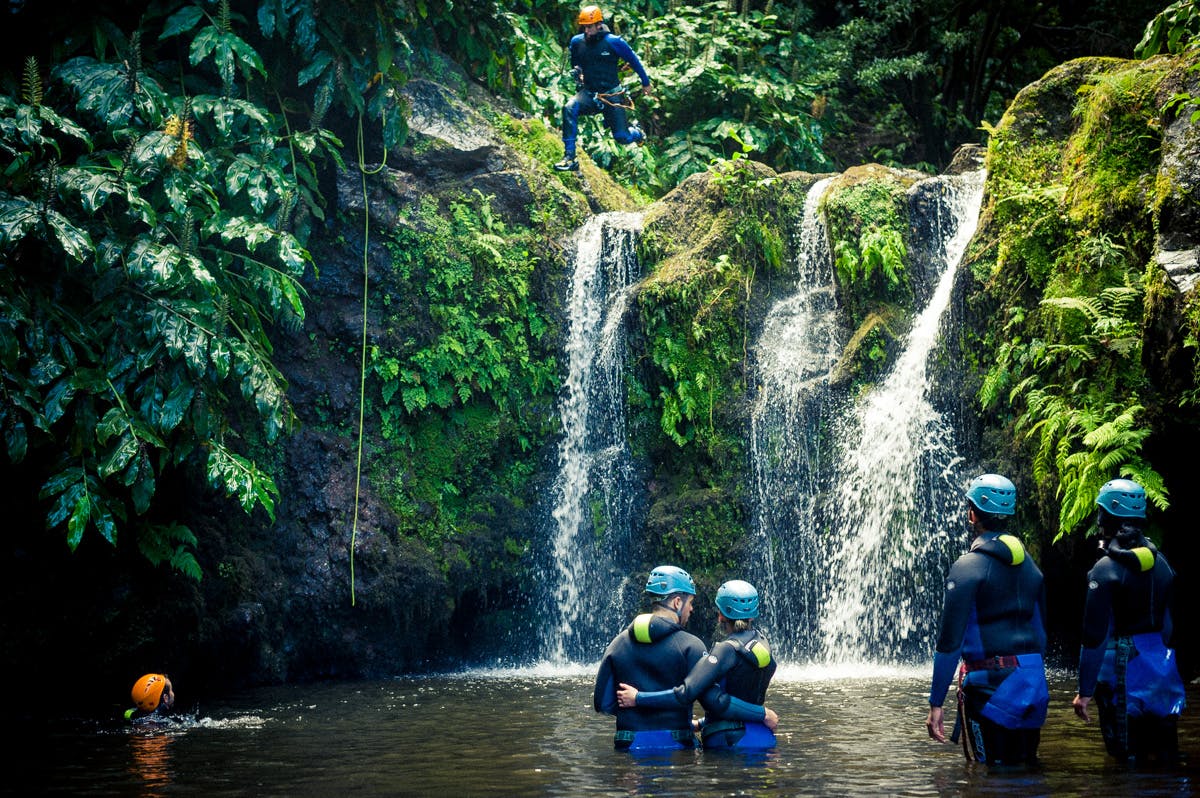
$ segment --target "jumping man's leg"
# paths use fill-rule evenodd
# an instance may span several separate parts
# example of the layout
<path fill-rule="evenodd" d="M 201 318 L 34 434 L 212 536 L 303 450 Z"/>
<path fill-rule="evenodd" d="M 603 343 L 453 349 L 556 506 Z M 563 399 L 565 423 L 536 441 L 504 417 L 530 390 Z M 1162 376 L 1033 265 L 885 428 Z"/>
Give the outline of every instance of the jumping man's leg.
<path fill-rule="evenodd" d="M 576 145 L 578 134 L 578 119 L 580 115 L 588 115 L 596 112 L 595 105 L 589 93 L 580 90 L 564 107 L 562 118 L 562 131 L 564 147 L 564 159 L 554 165 L 559 171 L 574 170 L 578 168 L 576 157 Z"/>
<path fill-rule="evenodd" d="M 626 108 L 619 106 L 612 106 L 606 105 L 604 109 L 604 116 L 606 124 L 612 132 L 613 137 L 616 142 L 622 144 L 634 144 L 644 140 L 644 134 L 636 125 L 630 126 L 627 120 Z"/>

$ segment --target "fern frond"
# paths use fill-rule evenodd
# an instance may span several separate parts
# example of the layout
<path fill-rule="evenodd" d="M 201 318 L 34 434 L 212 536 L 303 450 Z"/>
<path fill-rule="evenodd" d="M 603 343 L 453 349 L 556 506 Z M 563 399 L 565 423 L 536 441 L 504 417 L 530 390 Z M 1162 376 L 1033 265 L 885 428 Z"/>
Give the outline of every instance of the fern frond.
<path fill-rule="evenodd" d="M 1056 308 L 1062 310 L 1077 310 L 1089 318 L 1093 323 L 1103 315 L 1104 309 L 1099 297 L 1055 297 L 1041 300 L 1040 305 Z"/>
<path fill-rule="evenodd" d="M 39 65 L 36 57 L 30 56 L 25 59 L 22 84 L 22 98 L 24 103 L 31 106 L 40 106 L 43 98 L 42 84 Z"/>

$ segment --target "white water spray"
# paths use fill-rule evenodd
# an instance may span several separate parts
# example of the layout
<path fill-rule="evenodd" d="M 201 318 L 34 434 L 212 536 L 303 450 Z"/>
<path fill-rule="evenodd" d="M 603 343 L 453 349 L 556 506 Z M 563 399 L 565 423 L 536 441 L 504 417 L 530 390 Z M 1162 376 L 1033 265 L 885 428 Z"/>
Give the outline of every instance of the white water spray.
<path fill-rule="evenodd" d="M 747 577 L 765 586 L 762 622 L 782 655 L 812 663 L 903 662 L 927 651 L 940 607 L 942 567 L 955 542 L 962 488 L 952 428 L 935 407 L 927 377 L 927 363 L 949 303 L 957 267 L 975 231 L 983 192 L 984 173 L 929 178 L 909 191 L 933 206 L 928 229 L 914 230 L 915 263 L 938 284 L 904 342 L 902 352 L 886 378 L 857 402 L 835 395 L 828 381 L 841 347 L 832 299 L 833 269 L 817 204 L 824 187 L 818 184 L 809 195 L 801 228 L 796 292 L 773 307 L 756 350 L 761 386 L 752 421 L 752 454 L 757 494 L 755 560 L 748 565 Z"/>
<path fill-rule="evenodd" d="M 543 576 L 548 587 L 543 622 L 543 654 L 553 663 L 595 658 L 620 619 L 615 601 L 625 574 L 617 559 L 632 547 L 629 538 L 635 495 L 635 476 L 627 444 L 623 375 L 625 344 L 621 331 L 632 284 L 639 275 L 634 245 L 641 228 L 641 214 L 609 213 L 593 217 L 576 233 L 572 282 L 568 294 L 567 376 L 558 403 L 563 436 L 558 448 L 558 476 L 554 485 L 550 535 L 552 561 Z"/>
<path fill-rule="evenodd" d="M 764 321 L 763 330 L 754 351 L 759 375 L 758 390 L 751 417 L 751 456 L 757 500 L 755 529 L 757 562 L 746 578 L 756 582 L 764 597 L 762 626 L 771 630 L 796 630 L 814 626 L 819 612 L 817 589 L 823 572 L 822 564 L 795 545 L 798 531 L 815 519 L 820 490 L 822 458 L 819 430 L 825 426 L 829 375 L 840 353 L 843 339 L 837 324 L 836 292 L 829 240 L 820 213 L 819 202 L 832 180 L 826 177 L 810 187 L 796 235 L 795 284 L 792 292 L 775 302 Z"/>
<path fill-rule="evenodd" d="M 841 464 L 836 474 L 830 519 L 841 543 L 828 551 L 830 579 L 821 624 L 825 661 L 898 661 L 918 643 L 926 648 L 940 610 L 942 573 L 931 568 L 959 538 L 962 488 L 952 428 L 932 404 L 926 367 L 949 303 L 957 267 L 975 231 L 983 195 L 984 172 L 980 171 L 958 176 L 933 178 L 942 190 L 934 232 L 946 231 L 937 287 L 909 333 L 901 355 L 884 381 L 859 402 L 839 433 Z"/>

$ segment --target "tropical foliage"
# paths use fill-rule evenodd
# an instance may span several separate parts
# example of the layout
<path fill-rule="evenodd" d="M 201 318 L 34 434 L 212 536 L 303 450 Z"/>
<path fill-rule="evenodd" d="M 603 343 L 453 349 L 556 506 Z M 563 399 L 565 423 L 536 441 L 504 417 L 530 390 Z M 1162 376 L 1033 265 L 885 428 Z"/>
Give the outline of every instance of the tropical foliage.
<path fill-rule="evenodd" d="M 190 5 L 159 23 L 159 39 L 186 38 L 187 62 L 173 65 L 207 77 L 193 91 L 179 92 L 174 77 L 149 66 L 157 54 L 143 49 L 142 35 L 102 42 L 94 54 L 77 56 L 50 70 L 46 87 L 39 63 L 27 61 L 20 100 L 0 97 L 0 147 L 7 157 L 4 192 L 0 192 L 0 343 L 5 401 L 0 407 L 8 459 L 46 470 L 40 498 L 48 504 L 47 526 L 62 530 L 73 549 L 90 530 L 115 544 L 121 529 L 133 529 L 143 553 L 199 577 L 199 570 L 187 547 L 197 542 L 186 528 L 151 521 L 156 489 L 174 468 L 196 460 L 213 486 L 236 499 L 247 512 L 259 506 L 272 515 L 277 491 L 272 478 L 247 456 L 227 409 L 238 399 L 254 407 L 268 441 L 287 429 L 291 418 L 283 381 L 271 361 L 270 324 L 301 324 L 304 312 L 299 279 L 310 261 L 290 222 L 299 205 L 307 214 L 320 207 L 318 198 L 303 188 L 312 168 L 293 154 L 296 148 L 316 149 L 331 140 L 317 130 L 300 143 L 264 108 L 237 96 L 248 81 L 263 76 L 262 59 L 236 31 L 241 24 L 223 5 L 216 17 Z"/>
<path fill-rule="evenodd" d="M 114 543 L 128 529 L 144 555 L 196 575 L 195 539 L 161 503 L 162 485 L 198 468 L 210 485 L 249 511 L 272 513 L 278 489 L 253 447 L 276 439 L 292 422 L 284 382 L 272 361 L 271 328 L 304 321 L 302 276 L 311 265 L 306 245 L 313 226 L 327 222 L 321 170 L 346 161 L 343 142 L 367 126 L 384 149 L 406 141 L 404 83 L 424 48 L 444 49 L 482 83 L 555 122 L 565 95 L 563 50 L 577 6 L 558 0 L 476 0 L 470 3 L 350 0 L 332 9 L 318 0 L 150 0 L 140 5 L 101 0 L 79 15 L 57 15 L 50 6 L 10 3 L 0 100 L 0 361 L 3 365 L 0 420 L 8 463 L 38 474 L 47 523 L 75 547 L 90 533 Z M 1014 91 L 1047 65 L 1075 54 L 1121 50 L 1129 6 L 1062 9 L 1024 3 L 953 5 L 938 1 L 791 4 L 765 0 L 684 5 L 670 0 L 643 0 L 606 11 L 650 67 L 658 90 L 636 110 L 654 135 L 648 148 L 619 151 L 596 129 L 589 149 L 617 175 L 656 194 L 734 154 L 782 168 L 824 169 L 864 158 L 935 167 Z M 474 394 L 523 398 L 543 391 L 547 367 L 531 354 L 525 371 L 493 357 L 487 340 L 449 337 L 426 342 L 402 368 L 390 353 L 376 352 L 377 375 L 396 370 L 381 401 L 393 413 L 448 408 Z M 676 443 L 694 437 L 717 398 L 710 372 L 729 362 L 674 374 L 674 390 L 663 399 L 663 429 Z M 890 232 L 877 230 L 840 248 L 842 271 L 853 278 L 903 283 L 898 243 Z M 1182 47 L 1194 25 L 1194 5 L 1176 2 L 1146 33 L 1143 51 Z M 712 261 L 712 284 L 742 290 L 742 252 Z M 782 245 L 760 226 L 738 239 L 776 259 Z M 442 320 L 450 326 L 472 311 L 482 314 L 472 328 L 500 339 L 484 309 L 457 308 Z M 665 371 L 688 359 L 662 341 L 654 358 Z M 717 334 L 703 302 L 693 317 L 697 336 Z M 1046 32 L 1078 24 L 1095 36 L 1061 41 Z M 18 35 L 34 31 L 48 38 L 28 60 Z M 453 282 L 453 263 L 426 286 Z M 384 415 L 390 430 L 398 432 L 409 419 Z"/>
<path fill-rule="evenodd" d="M 1145 445 L 1154 432 L 1145 404 L 1152 387 L 1143 367 L 1143 333 L 1152 268 L 1152 228 L 1144 209 L 1143 176 L 1154 171 L 1160 140 L 1159 109 L 1154 102 L 1161 77 L 1156 65 L 1112 62 L 1073 79 L 1066 69 L 1058 79 L 1071 86 L 1077 100 L 1066 140 L 1029 145 L 1021 134 L 1022 101 L 993 134 L 990 183 L 996 196 L 991 217 L 1003 245 L 975 266 L 986 285 L 985 294 L 998 303 L 987 332 L 993 359 L 978 393 L 984 409 L 1001 415 L 1013 437 L 1028 445 L 1032 481 L 1047 505 L 1058 507 L 1057 538 L 1074 531 L 1091 512 L 1098 487 L 1118 474 L 1139 480 L 1160 510 L 1169 506 L 1163 477 L 1145 455 Z M 1056 92 L 1064 87 L 1050 81 L 1038 91 Z"/>

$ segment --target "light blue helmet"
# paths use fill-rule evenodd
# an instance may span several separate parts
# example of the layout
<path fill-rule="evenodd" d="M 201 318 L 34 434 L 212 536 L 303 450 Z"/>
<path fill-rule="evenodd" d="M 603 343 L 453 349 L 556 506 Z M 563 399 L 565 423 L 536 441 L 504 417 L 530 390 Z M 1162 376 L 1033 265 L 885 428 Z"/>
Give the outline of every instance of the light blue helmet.
<path fill-rule="evenodd" d="M 1005 477 L 997 474 L 984 474 L 974 479 L 971 483 L 967 492 L 967 498 L 979 511 L 995 515 L 1014 515 L 1016 503 L 1016 489 L 1013 483 Z"/>
<path fill-rule="evenodd" d="M 715 602 L 720 613 L 730 620 L 751 619 L 758 617 L 759 598 L 757 590 L 748 582 L 740 580 L 732 580 L 724 583 L 719 587 L 716 596 Z"/>
<path fill-rule="evenodd" d="M 1131 480 L 1118 478 L 1108 481 L 1100 489 L 1095 500 L 1095 504 L 1114 516 L 1126 518 L 1146 518 L 1147 499 L 1145 489 L 1139 484 Z"/>
<path fill-rule="evenodd" d="M 646 583 L 645 592 L 660 596 L 667 596 L 675 593 L 696 594 L 695 584 L 691 576 L 680 567 L 669 565 L 660 565 L 652 570 Z"/>

